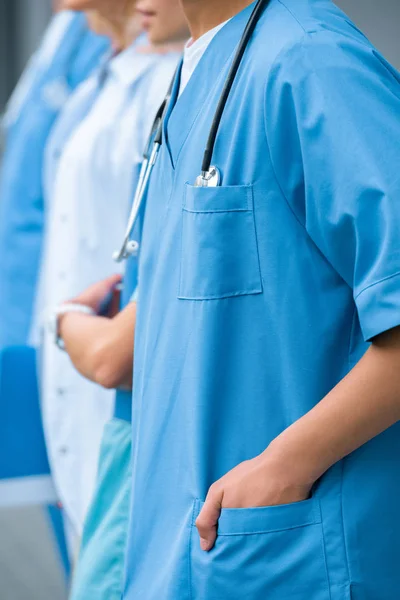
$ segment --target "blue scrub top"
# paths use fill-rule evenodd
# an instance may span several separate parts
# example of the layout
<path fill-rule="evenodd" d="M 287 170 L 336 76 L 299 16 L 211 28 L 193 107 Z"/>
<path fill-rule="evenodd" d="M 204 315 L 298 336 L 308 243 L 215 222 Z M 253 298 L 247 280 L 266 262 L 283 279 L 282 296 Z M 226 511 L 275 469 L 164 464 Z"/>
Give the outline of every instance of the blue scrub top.
<path fill-rule="evenodd" d="M 0 183 L 0 347 L 18 344 L 26 344 L 29 332 L 39 267 L 45 217 L 42 186 L 43 154 L 48 136 L 57 117 L 68 96 L 90 73 L 98 63 L 108 46 L 107 40 L 88 31 L 84 15 L 77 13 L 73 18 L 53 59 L 45 72 L 39 72 L 34 81 L 16 119 L 7 131 L 7 143 L 3 159 Z"/>
<path fill-rule="evenodd" d="M 137 278 L 138 264 L 136 256 L 133 256 L 128 259 L 126 266 L 126 271 L 123 283 L 123 289 L 121 295 L 121 311 L 133 300 L 133 296 L 137 286 Z M 126 421 L 131 421 L 132 415 L 132 391 L 120 389 L 116 391 L 115 399 L 114 418 Z"/>
<path fill-rule="evenodd" d="M 372 337 L 400 324 L 400 76 L 330 0 L 271 0 L 252 37 L 223 116 L 212 162 L 222 170 L 221 188 L 193 188 L 200 171 L 206 140 L 234 52 L 254 4 L 235 17 L 216 35 L 179 100 L 177 78 L 164 131 L 164 142 L 148 194 L 139 269 L 139 292 L 135 350 L 133 405 L 133 470 L 131 514 L 124 599 L 130 600 L 394 600 L 400 592 L 400 542 L 399 495 L 400 425 L 396 425 L 330 469 L 316 485 L 309 501 L 277 507 L 222 510 L 216 547 L 209 553 L 201 551 L 195 521 L 211 484 L 244 460 L 258 456 L 281 432 L 315 406 L 348 372 L 366 351 Z"/>
<path fill-rule="evenodd" d="M 138 256 L 134 255 L 127 260 L 123 283 L 123 289 L 121 295 L 121 311 L 132 301 L 136 301 L 138 293 Z M 126 421 L 131 421 L 132 415 L 132 392 L 124 390 L 117 390 L 115 400 L 114 418 Z M 140 212 L 137 223 L 132 234 L 131 239 L 141 243 L 141 236 L 143 217 L 145 210 L 145 203 L 143 203 Z M 138 167 L 134 176 L 135 188 L 138 181 L 140 172 L 140 168 Z"/>

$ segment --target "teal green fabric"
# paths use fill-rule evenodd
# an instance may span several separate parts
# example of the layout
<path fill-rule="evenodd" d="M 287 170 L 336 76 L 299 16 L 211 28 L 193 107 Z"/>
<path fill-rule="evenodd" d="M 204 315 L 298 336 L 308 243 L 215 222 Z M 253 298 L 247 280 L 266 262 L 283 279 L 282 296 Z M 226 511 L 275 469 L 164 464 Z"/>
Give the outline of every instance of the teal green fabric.
<path fill-rule="evenodd" d="M 70 600 L 120 600 L 121 596 L 129 512 L 131 469 L 131 424 L 114 418 L 105 428 L 100 457 L 98 483 L 94 499 L 85 524 L 80 553 L 73 581 Z"/>

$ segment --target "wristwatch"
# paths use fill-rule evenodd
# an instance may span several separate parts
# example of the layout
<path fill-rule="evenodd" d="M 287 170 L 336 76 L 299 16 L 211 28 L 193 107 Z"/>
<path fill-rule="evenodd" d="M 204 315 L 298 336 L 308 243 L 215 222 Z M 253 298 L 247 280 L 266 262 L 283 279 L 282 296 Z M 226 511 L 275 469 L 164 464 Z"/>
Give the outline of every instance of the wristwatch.
<path fill-rule="evenodd" d="M 65 350 L 65 345 L 60 335 L 59 330 L 59 320 L 60 316 L 64 315 L 71 312 L 80 313 L 92 316 L 96 316 L 96 312 L 90 307 L 82 304 L 74 303 L 64 303 L 52 311 L 48 322 L 48 326 L 54 340 L 54 342 L 60 349 Z"/>

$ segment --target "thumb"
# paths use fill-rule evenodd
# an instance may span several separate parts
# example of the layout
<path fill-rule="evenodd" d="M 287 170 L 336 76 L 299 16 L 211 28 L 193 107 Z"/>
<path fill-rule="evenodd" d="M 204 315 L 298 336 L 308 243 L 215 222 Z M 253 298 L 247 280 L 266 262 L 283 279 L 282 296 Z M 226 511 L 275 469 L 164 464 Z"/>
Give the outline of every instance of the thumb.
<path fill-rule="evenodd" d="M 105 279 L 99 284 L 98 291 L 100 297 L 104 297 L 112 293 L 115 288 L 122 280 L 122 276 L 119 274 L 114 274 Z"/>
<path fill-rule="evenodd" d="M 109 317 L 113 315 L 109 313 L 113 311 L 118 313 L 120 304 L 119 302 L 120 296 L 117 286 L 121 283 L 122 279 L 121 275 L 112 275 L 101 283 L 98 290 L 99 294 L 97 311 L 100 315 Z"/>
<path fill-rule="evenodd" d="M 122 282 L 122 275 L 120 274 L 113 274 L 107 278 L 103 281 L 104 287 L 104 289 L 109 291 L 113 290 L 115 286 Z"/>
<path fill-rule="evenodd" d="M 204 505 L 196 521 L 196 526 L 200 536 L 200 545 L 203 551 L 209 551 L 214 547 L 217 536 L 217 530 L 218 522 L 221 512 L 223 494 L 223 490 L 218 490 L 212 486 L 208 494 Z"/>
<path fill-rule="evenodd" d="M 92 285 L 73 300 L 76 302 L 91 306 L 97 313 L 102 305 L 112 293 L 114 289 L 122 279 L 120 275 L 113 275 Z"/>

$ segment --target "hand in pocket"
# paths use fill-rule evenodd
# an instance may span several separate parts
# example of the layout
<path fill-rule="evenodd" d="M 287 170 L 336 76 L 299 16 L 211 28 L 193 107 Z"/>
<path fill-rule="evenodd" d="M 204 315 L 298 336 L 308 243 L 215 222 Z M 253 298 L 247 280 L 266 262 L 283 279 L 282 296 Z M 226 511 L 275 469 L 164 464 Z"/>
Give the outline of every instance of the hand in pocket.
<path fill-rule="evenodd" d="M 309 498 L 312 484 L 299 481 L 294 469 L 283 463 L 282 459 L 267 451 L 253 460 L 246 461 L 240 464 L 211 486 L 202 510 L 196 521 L 196 526 L 199 532 L 201 549 L 209 552 L 214 546 L 217 536 L 217 528 L 221 510 L 227 508 L 250 508 L 274 506 L 300 502 Z"/>

